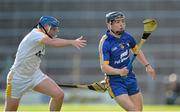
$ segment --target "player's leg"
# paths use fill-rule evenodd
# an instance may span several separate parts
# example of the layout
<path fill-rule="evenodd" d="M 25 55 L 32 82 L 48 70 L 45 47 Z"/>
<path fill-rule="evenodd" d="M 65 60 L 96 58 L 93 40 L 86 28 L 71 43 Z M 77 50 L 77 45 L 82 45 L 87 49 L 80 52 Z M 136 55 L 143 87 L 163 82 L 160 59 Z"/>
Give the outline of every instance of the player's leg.
<path fill-rule="evenodd" d="M 142 111 L 143 109 L 143 98 L 141 92 L 136 93 L 138 94 L 132 95 L 130 97 L 131 101 L 133 102 L 135 106 L 138 111 Z"/>
<path fill-rule="evenodd" d="M 126 80 L 129 80 L 127 81 L 128 89 L 128 94 L 131 100 L 135 106 L 135 107 L 137 111 L 142 111 L 143 107 L 143 98 L 138 85 L 137 81 L 135 77 L 132 77 Z"/>
<path fill-rule="evenodd" d="M 128 95 L 126 88 L 126 85 L 125 85 L 123 80 L 121 78 L 117 77 L 115 77 L 116 78 L 120 79 L 119 80 L 115 79 L 114 78 L 113 76 L 113 78 L 109 79 L 111 78 L 107 78 L 106 81 L 108 88 L 107 87 L 110 96 L 115 99 L 115 100 L 121 107 L 127 111 L 133 111 L 137 110 L 135 108 L 135 106 Z"/>
<path fill-rule="evenodd" d="M 5 106 L 4 110 L 7 111 L 17 111 L 19 104 L 20 98 L 15 98 L 17 94 L 14 93 L 17 93 L 15 86 L 16 86 L 13 82 L 13 76 L 14 74 L 10 71 L 7 77 L 7 84 L 6 91 L 5 102 Z M 12 87 L 13 84 L 13 89 Z M 13 93 L 13 97 L 12 95 Z"/>
<path fill-rule="evenodd" d="M 50 96 L 51 96 L 50 105 L 50 110 L 53 111 L 60 111 L 63 101 L 64 97 L 64 93 L 62 89 L 51 79 L 49 77 L 47 78 L 42 81 L 37 85 L 33 88 L 33 90 L 47 95 Z"/>
<path fill-rule="evenodd" d="M 134 104 L 131 100 L 127 94 L 123 94 L 118 96 L 117 96 L 114 98 L 117 103 L 123 108 L 127 111 L 135 111 L 136 109 Z"/>
<path fill-rule="evenodd" d="M 6 96 L 5 101 L 5 109 L 3 110 L 8 111 L 17 111 L 19 104 L 20 99 L 9 97 Z"/>

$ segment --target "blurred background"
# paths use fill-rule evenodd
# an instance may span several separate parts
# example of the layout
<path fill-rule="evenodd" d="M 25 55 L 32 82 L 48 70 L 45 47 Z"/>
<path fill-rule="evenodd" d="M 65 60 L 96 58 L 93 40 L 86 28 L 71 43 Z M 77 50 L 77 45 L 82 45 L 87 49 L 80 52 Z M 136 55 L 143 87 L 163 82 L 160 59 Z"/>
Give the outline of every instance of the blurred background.
<path fill-rule="evenodd" d="M 105 14 L 111 11 L 122 11 L 126 17 L 127 27 L 126 29 L 138 42 L 143 32 L 143 25 L 142 21 L 146 18 L 155 18 L 158 22 L 158 27 L 156 31 L 152 33 L 149 39 L 142 49 L 151 64 L 155 67 L 157 74 L 157 80 L 153 80 L 146 74 L 145 69 L 138 61 L 134 61 L 134 71 L 136 72 L 140 87 L 143 94 L 145 104 L 180 104 L 180 99 L 178 98 L 180 89 L 179 85 L 180 81 L 179 75 L 180 73 L 180 36 L 180 32 L 179 28 L 180 24 L 179 20 L 180 18 L 180 0 L 0 0 L 0 103 L 4 103 L 4 95 L 6 84 L 6 77 L 10 68 L 13 63 L 18 45 L 25 35 L 32 30 L 33 26 L 37 24 L 39 18 L 43 15 L 50 15 L 59 19 L 61 26 L 59 34 L 59 38 L 72 39 L 79 38 L 82 34 L 88 42 L 87 47 L 80 50 L 72 47 L 62 48 L 54 48 L 46 47 L 46 54 L 41 65 L 41 70 L 57 82 L 63 84 L 76 83 L 89 84 L 95 81 L 99 81 L 104 79 L 104 75 L 101 71 L 99 63 L 98 46 L 100 38 L 107 30 L 105 22 Z M 65 92 L 65 103 L 114 103 L 114 101 L 109 97 L 108 92 L 104 93 L 99 93 L 87 90 L 63 88 Z M 47 103 L 49 98 L 43 95 L 32 92 L 29 92 L 22 101 L 24 103 Z M 32 96 L 35 99 L 31 99 Z"/>

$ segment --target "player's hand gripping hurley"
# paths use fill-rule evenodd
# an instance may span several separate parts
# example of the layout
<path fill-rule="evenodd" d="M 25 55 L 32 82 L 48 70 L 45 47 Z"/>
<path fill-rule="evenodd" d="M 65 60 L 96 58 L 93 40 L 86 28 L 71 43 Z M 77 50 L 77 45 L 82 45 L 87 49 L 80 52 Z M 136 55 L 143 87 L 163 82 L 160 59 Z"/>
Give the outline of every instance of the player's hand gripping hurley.
<path fill-rule="evenodd" d="M 133 61 L 134 61 L 140 50 L 143 45 L 153 31 L 156 29 L 157 25 L 157 21 L 154 19 L 145 19 L 143 22 L 144 26 L 144 30 L 143 35 L 139 43 L 137 48 L 134 53 L 133 57 L 131 58 L 129 64 L 128 62 L 128 67 L 127 67 L 129 71 L 131 69 Z"/>

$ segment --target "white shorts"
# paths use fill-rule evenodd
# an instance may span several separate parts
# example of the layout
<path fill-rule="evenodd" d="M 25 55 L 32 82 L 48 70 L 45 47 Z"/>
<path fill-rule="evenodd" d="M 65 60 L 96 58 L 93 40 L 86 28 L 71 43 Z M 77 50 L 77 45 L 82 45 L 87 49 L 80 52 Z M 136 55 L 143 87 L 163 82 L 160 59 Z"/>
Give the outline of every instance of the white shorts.
<path fill-rule="evenodd" d="M 25 77 L 24 75 L 20 75 L 12 71 L 9 72 L 7 79 L 7 84 L 6 93 L 7 97 L 17 98 L 21 98 L 23 94 L 30 90 L 31 90 L 36 86 L 42 81 L 47 78 L 49 77 L 45 75 L 42 71 L 38 69 L 31 77 Z"/>

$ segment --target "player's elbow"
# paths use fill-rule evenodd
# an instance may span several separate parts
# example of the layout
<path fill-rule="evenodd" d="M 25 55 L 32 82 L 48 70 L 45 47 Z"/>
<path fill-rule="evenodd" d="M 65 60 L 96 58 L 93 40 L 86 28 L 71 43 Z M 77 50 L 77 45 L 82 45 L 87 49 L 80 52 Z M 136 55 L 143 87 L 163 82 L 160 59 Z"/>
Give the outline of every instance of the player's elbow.
<path fill-rule="evenodd" d="M 101 67 L 101 71 L 104 73 L 106 73 L 106 68 L 104 64 L 102 64 Z"/>

